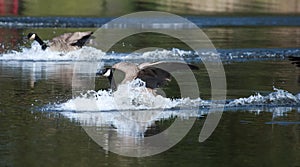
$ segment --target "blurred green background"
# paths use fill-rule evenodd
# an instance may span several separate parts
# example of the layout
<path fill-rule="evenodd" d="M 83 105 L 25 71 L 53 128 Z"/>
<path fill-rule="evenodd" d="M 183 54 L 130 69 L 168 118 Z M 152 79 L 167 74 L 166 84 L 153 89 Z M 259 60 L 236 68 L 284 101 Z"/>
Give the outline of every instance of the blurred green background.
<path fill-rule="evenodd" d="M 13 15 L 26 16 L 71 16 L 94 17 L 113 17 L 137 11 L 156 10 L 164 11 L 182 15 L 256 15 L 272 15 L 276 14 L 291 15 L 298 15 L 300 10 L 300 0 L 294 0 L 285 1 L 281 0 L 60 0 L 62 1 L 54 0 L 0 0 L 0 12 L 1 16 Z"/>

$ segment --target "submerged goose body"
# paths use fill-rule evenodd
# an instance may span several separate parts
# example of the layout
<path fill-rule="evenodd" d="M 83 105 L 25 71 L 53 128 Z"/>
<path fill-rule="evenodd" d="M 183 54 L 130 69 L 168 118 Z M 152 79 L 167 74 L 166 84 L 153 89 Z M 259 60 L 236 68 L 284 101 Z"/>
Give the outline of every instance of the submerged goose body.
<path fill-rule="evenodd" d="M 159 61 L 161 62 L 149 63 L 143 63 L 139 65 L 137 65 L 133 63 L 125 62 L 121 62 L 116 64 L 111 67 L 99 70 L 97 73 L 97 75 L 105 76 L 109 79 L 110 83 L 112 89 L 116 90 L 118 85 L 120 84 L 124 84 L 138 78 L 145 82 L 148 89 L 154 89 L 159 88 L 166 85 L 170 80 L 171 82 L 171 72 L 182 70 L 190 70 L 188 69 L 194 70 L 199 69 L 198 67 L 190 64 L 187 64 L 179 62 L 171 62 Z M 124 73 L 122 77 L 115 77 L 115 75 L 119 73 L 118 72 Z"/>
<path fill-rule="evenodd" d="M 92 31 L 88 31 L 86 32 L 82 32 L 66 33 L 54 38 L 47 43 L 46 43 L 35 33 L 29 33 L 27 37 L 28 37 L 29 40 L 34 40 L 38 42 L 41 46 L 42 50 L 46 50 L 46 48 L 48 48 L 53 51 L 59 51 L 66 52 L 76 50 L 82 47 L 87 41 L 93 33 Z"/>

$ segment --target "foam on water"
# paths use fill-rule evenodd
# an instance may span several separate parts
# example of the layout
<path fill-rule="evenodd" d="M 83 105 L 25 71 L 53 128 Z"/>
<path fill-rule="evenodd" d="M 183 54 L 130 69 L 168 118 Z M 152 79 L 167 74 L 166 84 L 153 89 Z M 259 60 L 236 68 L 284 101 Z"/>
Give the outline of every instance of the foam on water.
<path fill-rule="evenodd" d="M 200 62 L 204 59 L 207 61 L 214 61 L 215 56 L 219 56 L 223 62 L 240 61 L 262 60 L 269 59 L 280 59 L 287 58 L 290 56 L 298 56 L 300 53 L 300 49 L 295 48 L 281 49 L 230 49 L 208 50 L 204 49 L 195 51 L 187 50 L 183 50 L 175 48 L 169 50 L 163 49 L 156 49 L 148 51 L 143 52 L 127 53 L 119 53 L 115 52 L 105 53 L 100 50 L 90 46 L 85 46 L 78 50 L 65 53 L 61 52 L 57 52 L 48 50 L 43 51 L 40 46 L 37 42 L 33 42 L 30 48 L 22 48 L 21 51 L 9 51 L 6 53 L 0 55 L 0 61 L 36 61 L 34 62 L 43 61 L 53 61 L 57 62 L 62 61 L 105 61 L 109 65 L 121 61 L 131 61 L 139 63 L 147 61 L 168 60 L 184 60 L 188 62 Z"/>
<path fill-rule="evenodd" d="M 180 99 L 172 99 L 164 97 L 160 95 L 154 95 L 151 90 L 147 89 L 144 82 L 138 79 L 137 79 L 127 84 L 124 84 L 119 86 L 117 91 L 113 92 L 110 90 L 108 91 L 104 90 L 94 91 L 92 90 L 71 99 L 65 103 L 56 106 L 55 110 L 68 111 L 94 111 L 129 110 L 134 110 L 157 109 L 170 109 L 176 107 L 180 107 L 184 105 L 193 106 L 199 106 L 198 102 L 201 102 L 201 99 L 192 100 L 188 98 Z"/>
<path fill-rule="evenodd" d="M 47 49 L 46 50 L 42 50 L 39 44 L 35 40 L 29 48 L 22 48 L 21 51 L 9 51 L 0 55 L 0 61 L 24 61 L 47 62 L 51 62 L 56 61 L 54 62 L 79 61 L 109 61 L 113 63 L 124 60 L 136 60 L 139 62 L 147 61 L 168 60 L 181 60 L 187 53 L 191 56 L 191 52 L 187 51 L 182 51 L 178 49 L 166 50 L 156 50 L 140 53 L 117 53 L 113 52 L 107 53 L 103 52 L 100 50 L 90 46 L 85 46 L 81 49 L 65 53 L 63 52 L 51 51 Z"/>
<path fill-rule="evenodd" d="M 80 113 L 92 112 L 93 113 L 100 113 L 104 111 L 116 111 L 120 112 L 133 111 L 147 111 L 156 110 L 165 111 L 161 113 L 166 113 L 162 119 L 172 115 L 181 116 L 185 115 L 187 107 L 189 111 L 193 111 L 193 116 L 201 117 L 203 114 L 207 114 L 210 105 L 216 105 L 219 103 L 208 100 L 204 100 L 200 98 L 195 99 L 185 98 L 171 99 L 159 95 L 155 96 L 145 88 L 144 83 L 140 80 L 136 80 L 128 84 L 122 85 L 117 92 L 101 90 L 97 92 L 95 91 L 90 91 L 77 97 L 75 97 L 64 103 L 52 106 L 47 110 L 54 110 L 74 116 Z M 241 98 L 230 100 L 226 103 L 224 111 L 230 110 L 230 111 L 243 109 L 254 112 L 259 114 L 262 111 L 272 112 L 274 117 L 282 116 L 293 109 L 298 109 L 300 105 L 300 94 L 294 95 L 284 90 L 274 88 L 274 91 L 267 95 L 263 96 L 259 93 L 245 98 Z"/>
<path fill-rule="evenodd" d="M 118 88 L 116 92 L 102 90 L 98 91 L 89 91 L 79 96 L 73 98 L 62 104 L 52 106 L 52 109 L 62 112 L 61 114 L 72 120 L 75 120 L 83 126 L 103 127 L 107 127 L 117 132 L 117 135 L 139 137 L 143 137 L 145 131 L 156 121 L 163 119 L 167 119 L 173 116 L 178 116 L 182 119 L 198 116 L 198 109 L 194 110 L 184 110 L 180 110 L 176 107 L 188 106 L 192 105 L 196 107 L 207 103 L 199 104 L 203 100 L 199 99 L 192 100 L 188 98 L 178 99 L 172 99 L 164 97 L 160 95 L 155 95 L 146 88 L 144 82 L 138 79 L 127 84 L 121 85 Z M 173 110 L 174 106 L 178 109 Z"/>
<path fill-rule="evenodd" d="M 145 88 L 145 84 L 140 80 L 136 80 L 130 83 L 122 85 L 117 92 L 101 90 L 97 92 L 95 91 L 90 91 L 67 101 L 67 102 L 57 105 L 52 106 L 50 110 L 55 110 L 60 111 L 61 114 L 72 120 L 75 120 L 83 126 L 103 127 L 107 127 L 111 130 L 116 131 L 117 135 L 124 136 L 142 137 L 149 127 L 154 126 L 154 122 L 160 120 L 173 118 L 188 119 L 192 117 L 201 117 L 209 112 L 209 106 L 217 102 L 207 100 L 203 100 L 199 98 L 195 99 L 186 98 L 172 99 L 164 97 L 159 95 L 155 96 Z M 254 112 L 258 114 L 263 111 L 273 112 L 273 118 L 281 116 L 285 116 L 287 112 L 292 111 L 292 109 L 299 108 L 300 102 L 300 94 L 294 95 L 284 90 L 274 88 L 274 92 L 264 96 L 260 94 L 252 95 L 248 97 L 231 100 L 225 104 L 225 112 L 228 110 L 232 111 L 244 108 L 248 111 Z"/>
<path fill-rule="evenodd" d="M 188 62 L 200 62 L 204 60 L 209 61 L 215 61 L 215 58 L 218 57 L 224 62 L 242 62 L 247 61 L 268 60 L 272 60 L 277 59 L 281 60 L 287 58 L 291 56 L 295 56 L 296 57 L 300 55 L 300 49 L 296 48 L 290 48 L 284 49 L 286 48 L 276 49 L 265 49 L 267 48 L 261 49 L 221 49 L 215 50 L 203 49 L 195 51 L 187 50 L 183 50 L 176 48 L 168 50 L 158 50 L 158 49 L 141 53 L 125 54 L 127 53 L 107 53 L 103 58 L 104 60 L 111 59 L 122 61 L 123 60 L 131 60 L 139 62 L 147 61 L 168 60 L 184 60 Z"/>
<path fill-rule="evenodd" d="M 265 96 L 263 96 L 259 93 L 258 93 L 255 95 L 251 95 L 251 96 L 246 98 L 242 98 L 236 99 L 230 102 L 229 102 L 227 106 L 238 106 L 257 105 L 271 105 L 275 106 L 286 105 L 300 105 L 300 94 L 294 95 L 290 93 L 287 91 L 281 89 L 273 88 L 274 90 L 275 91 Z"/>
<path fill-rule="evenodd" d="M 130 83 L 122 85 L 115 92 L 103 90 L 95 91 L 89 91 L 66 102 L 62 104 L 55 106 L 54 110 L 65 111 L 91 111 L 132 110 L 159 109 L 168 109 L 184 107 L 190 107 L 195 108 L 199 107 L 203 108 L 207 108 L 211 105 L 216 105 L 220 102 L 216 102 L 199 98 L 196 99 L 184 98 L 173 99 L 164 97 L 160 95 L 155 95 L 146 88 L 144 82 L 138 79 Z M 274 92 L 264 96 L 259 93 L 252 95 L 248 97 L 229 100 L 225 105 L 225 109 L 242 108 L 248 107 L 250 108 L 261 107 L 261 106 L 273 108 L 273 107 L 300 106 L 300 94 L 294 95 L 285 90 L 274 88 Z"/>
<path fill-rule="evenodd" d="M 35 41 L 34 41 L 31 46 L 30 48 L 22 48 L 21 51 L 12 51 L 0 55 L 0 60 L 3 61 L 31 61 L 50 62 L 57 61 L 55 62 L 64 61 L 93 61 L 96 59 L 102 60 L 101 59 L 105 54 L 105 53 L 92 47 L 88 47 L 86 46 L 78 50 L 73 51 L 65 53 L 61 52 L 47 50 L 42 50 L 40 45 Z"/>

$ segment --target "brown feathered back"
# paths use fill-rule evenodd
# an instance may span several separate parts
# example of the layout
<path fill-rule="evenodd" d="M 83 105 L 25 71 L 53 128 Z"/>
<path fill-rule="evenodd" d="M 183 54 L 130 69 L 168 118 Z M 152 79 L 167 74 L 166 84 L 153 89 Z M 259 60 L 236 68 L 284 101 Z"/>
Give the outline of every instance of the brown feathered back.
<path fill-rule="evenodd" d="M 82 32 L 66 33 L 52 39 L 49 43 L 49 49 L 53 51 L 71 51 L 76 50 L 82 47 L 86 43 L 89 38 L 93 33 L 92 31 L 88 31 L 86 32 Z"/>

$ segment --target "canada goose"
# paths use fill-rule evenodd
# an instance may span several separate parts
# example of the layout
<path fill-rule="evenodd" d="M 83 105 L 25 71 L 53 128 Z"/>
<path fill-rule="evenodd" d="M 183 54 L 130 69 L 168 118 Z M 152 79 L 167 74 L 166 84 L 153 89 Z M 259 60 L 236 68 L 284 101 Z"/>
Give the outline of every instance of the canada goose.
<path fill-rule="evenodd" d="M 66 33 L 52 39 L 49 43 L 45 43 L 36 33 L 29 33 L 27 36 L 29 40 L 36 40 L 41 46 L 42 50 L 45 50 L 48 46 L 50 50 L 55 51 L 61 51 L 66 52 L 78 49 L 82 47 L 93 33 L 92 31 L 88 31 L 86 32 L 82 32 Z"/>
<path fill-rule="evenodd" d="M 158 88 L 163 86 L 169 81 L 171 81 L 171 76 L 170 72 L 176 71 L 179 70 L 185 70 L 190 69 L 194 70 L 199 69 L 196 65 L 187 64 L 179 62 L 170 62 L 161 61 L 157 62 L 151 63 L 148 62 L 137 65 L 133 63 L 125 62 L 121 62 L 113 65 L 112 67 L 101 69 L 95 74 L 98 75 L 104 76 L 108 78 L 112 89 L 116 90 L 118 85 L 126 83 L 138 78 L 145 82 L 147 88 L 152 89 Z M 124 73 L 124 77 L 112 77 L 116 74 L 118 74 L 117 71 L 121 71 L 121 73 Z M 115 81 L 118 80 L 120 81 Z"/>

